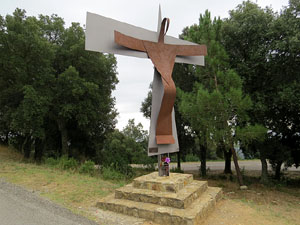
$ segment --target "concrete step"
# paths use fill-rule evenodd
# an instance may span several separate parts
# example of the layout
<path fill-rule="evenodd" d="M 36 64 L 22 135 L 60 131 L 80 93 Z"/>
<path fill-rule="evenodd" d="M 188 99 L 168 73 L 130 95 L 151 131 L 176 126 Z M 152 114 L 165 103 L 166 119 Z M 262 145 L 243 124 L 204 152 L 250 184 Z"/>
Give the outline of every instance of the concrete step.
<path fill-rule="evenodd" d="M 136 177 L 133 181 L 133 187 L 142 189 L 146 189 L 165 192 L 171 192 L 176 193 L 182 189 L 187 185 L 193 182 L 193 175 L 191 174 L 172 173 L 171 172 L 169 176 L 159 176 L 157 171 L 137 178 Z"/>
<path fill-rule="evenodd" d="M 133 201 L 125 199 L 116 199 L 113 194 L 101 200 L 97 203 L 97 207 L 107 210 L 113 211 L 119 213 L 125 214 L 131 216 L 142 218 L 152 221 L 159 224 L 168 225 L 196 225 L 201 223 L 201 222 L 215 206 L 217 200 L 221 199 L 222 193 L 221 188 L 212 187 L 208 187 L 206 191 L 188 207 L 186 209 L 182 209 L 174 208 L 166 206 L 162 206 L 150 203 L 140 202 Z"/>
<path fill-rule="evenodd" d="M 172 192 L 159 192 L 154 190 L 134 188 L 132 184 L 127 185 L 116 190 L 115 191 L 115 199 L 125 199 L 138 202 L 142 202 L 155 204 L 163 206 L 167 206 L 177 208 L 186 208 L 191 205 L 194 200 L 198 199 L 201 194 L 206 191 L 207 187 L 207 181 L 194 181 L 187 185 L 176 193 Z"/>

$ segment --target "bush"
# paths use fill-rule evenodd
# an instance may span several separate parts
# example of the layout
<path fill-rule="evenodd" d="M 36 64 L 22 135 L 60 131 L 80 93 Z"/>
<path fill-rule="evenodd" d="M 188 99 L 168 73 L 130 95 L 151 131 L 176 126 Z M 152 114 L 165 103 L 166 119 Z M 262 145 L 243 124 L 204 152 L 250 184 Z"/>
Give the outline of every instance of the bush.
<path fill-rule="evenodd" d="M 89 160 L 87 161 L 86 161 L 82 164 L 81 165 L 79 169 L 79 173 L 83 173 L 93 175 L 95 174 L 95 163 L 93 161 Z"/>
<path fill-rule="evenodd" d="M 185 158 L 186 162 L 198 162 L 199 160 L 200 159 L 196 156 L 192 154 L 187 154 Z"/>
<path fill-rule="evenodd" d="M 103 167 L 101 170 L 101 174 L 103 178 L 103 179 L 110 180 L 122 180 L 126 179 L 126 176 L 120 172 L 111 167 Z"/>
<path fill-rule="evenodd" d="M 73 158 L 69 158 L 69 159 L 65 156 L 64 156 L 59 159 L 58 167 L 61 169 L 66 170 L 72 169 L 70 170 L 75 170 L 77 169 L 79 164 L 78 161 L 77 161 Z"/>
<path fill-rule="evenodd" d="M 45 164 L 51 167 L 56 167 L 58 165 L 59 161 L 60 160 L 51 157 L 49 159 L 48 157 L 45 161 Z"/>

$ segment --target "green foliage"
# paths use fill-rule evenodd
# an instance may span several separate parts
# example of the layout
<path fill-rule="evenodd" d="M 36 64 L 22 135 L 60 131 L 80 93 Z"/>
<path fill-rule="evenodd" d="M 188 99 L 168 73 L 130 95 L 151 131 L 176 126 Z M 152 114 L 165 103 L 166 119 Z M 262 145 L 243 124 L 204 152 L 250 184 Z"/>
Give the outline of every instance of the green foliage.
<path fill-rule="evenodd" d="M 249 97 L 244 95 L 242 91 L 242 81 L 238 75 L 232 70 L 228 70 L 228 57 L 220 41 L 221 35 L 220 31 L 222 26 L 221 20 L 216 18 L 212 21 L 210 17 L 210 13 L 206 10 L 205 15 L 200 16 L 199 24 L 185 29 L 184 37 L 189 40 L 207 45 L 208 51 L 208 55 L 206 58 L 206 66 L 202 69 L 196 70 L 195 76 L 198 77 L 200 83 L 194 83 L 194 90 L 191 92 L 186 92 L 179 90 L 179 95 L 181 100 L 179 109 L 183 115 L 190 123 L 192 128 L 199 135 L 200 141 L 208 144 L 222 142 L 226 145 L 231 146 L 234 138 L 232 132 L 237 126 L 245 123 L 248 119 L 247 111 L 251 108 L 251 101 Z"/>
<path fill-rule="evenodd" d="M 262 142 L 266 139 L 267 133 L 267 129 L 261 125 L 255 124 L 254 126 L 250 126 L 242 127 L 243 128 L 238 127 L 236 131 L 236 138 L 245 144 L 249 144 L 255 141 L 258 142 Z"/>
<path fill-rule="evenodd" d="M 88 174 L 92 176 L 95 175 L 96 170 L 94 161 L 88 160 L 81 164 L 79 164 L 79 162 L 73 158 L 68 158 L 64 156 L 60 158 L 58 158 L 56 159 L 51 157 L 46 159 L 45 161 L 45 165 L 63 170 L 68 170 L 77 171 L 80 173 L 84 174 Z"/>
<path fill-rule="evenodd" d="M 206 157 L 216 158 L 220 155 L 220 151 L 224 153 L 229 150 L 233 149 L 235 143 L 241 142 L 245 145 L 258 136 L 262 138 L 266 137 L 260 133 L 254 135 L 250 135 L 249 130 L 253 130 L 258 127 L 252 127 L 249 113 L 253 106 L 250 96 L 243 91 L 243 81 L 236 71 L 230 68 L 230 58 L 225 49 L 222 42 L 224 40 L 222 31 L 225 24 L 218 18 L 211 19 L 210 13 L 207 10 L 204 15 L 200 15 L 199 24 L 185 28 L 181 36 L 186 39 L 194 42 L 207 45 L 208 53 L 205 59 L 205 66 L 202 68 L 196 68 L 191 73 L 196 79 L 193 85 L 193 90 L 189 91 L 179 89 L 178 94 L 180 98 L 179 110 L 184 118 L 189 122 L 191 128 L 195 133 L 197 137 L 199 145 L 198 149 L 200 152 L 201 166 L 201 172 L 204 177 L 206 174 Z M 242 136 L 242 129 L 246 129 Z M 240 136 L 236 135 L 239 130 Z"/>
<path fill-rule="evenodd" d="M 130 163 L 138 164 L 142 164 L 146 166 L 147 167 L 152 168 L 155 161 L 153 157 L 148 157 L 147 153 L 148 151 L 148 132 L 144 130 L 142 124 L 140 123 L 136 125 L 134 119 L 129 119 L 128 123 L 124 129 L 123 128 L 122 133 L 125 137 L 126 141 L 125 141 L 127 149 L 129 150 L 130 158 L 131 158 Z"/>
<path fill-rule="evenodd" d="M 135 125 L 134 119 L 128 120 L 128 125 L 121 131 L 116 130 L 108 136 L 103 149 L 100 156 L 98 156 L 98 161 L 104 168 L 108 168 L 123 174 L 127 177 L 131 177 L 133 174 L 133 170 L 129 164 L 142 164 L 151 169 L 154 163 L 153 158 L 147 157 L 147 149 L 148 135 L 147 131 L 144 131 L 142 126 L 140 123 Z"/>
<path fill-rule="evenodd" d="M 37 17 L 27 17 L 24 10 L 16 9 L 13 15 L 8 15 L 4 18 L 0 16 L 0 133 L 1 140 L 6 143 L 13 142 L 18 149 L 28 158 L 33 151 L 35 159 L 40 159 L 44 156 L 57 156 L 62 155 L 71 156 L 71 149 L 81 149 L 77 154 L 72 156 L 80 159 L 80 155 L 94 157 L 97 150 L 102 148 L 106 135 L 114 129 L 116 113 L 114 107 L 114 99 L 111 94 L 117 82 L 116 71 L 116 61 L 114 56 L 85 51 L 85 37 L 84 30 L 78 23 L 74 23 L 69 27 L 65 29 L 63 19 L 55 15 L 49 16 L 41 15 Z"/>
<path fill-rule="evenodd" d="M 126 146 L 125 142 L 126 140 L 124 135 L 120 132 L 116 130 L 115 130 L 107 139 L 105 143 L 105 149 L 102 150 L 102 154 L 100 159 L 99 159 L 101 164 L 105 167 L 107 167 L 111 166 L 115 169 L 119 169 L 121 171 L 119 172 L 125 171 L 125 169 L 130 162 L 130 158 L 131 158 L 130 154 L 128 150 L 129 150 Z"/>
<path fill-rule="evenodd" d="M 52 167 L 57 167 L 59 163 L 59 160 L 51 157 L 49 159 L 48 157 L 45 161 L 45 165 Z"/>
<path fill-rule="evenodd" d="M 65 156 L 61 156 L 63 157 L 59 158 L 58 167 L 59 168 L 63 170 L 76 170 L 78 167 L 79 166 L 79 162 L 73 158 L 68 158 Z"/>
<path fill-rule="evenodd" d="M 250 1 L 243 2 L 234 10 L 230 11 L 230 17 L 225 20 L 222 32 L 224 38 L 223 42 L 229 56 L 231 68 L 235 69 L 242 78 L 244 82 L 244 91 L 249 94 L 253 103 L 252 109 L 250 113 L 251 124 L 261 124 L 269 130 L 268 140 L 263 142 L 254 140 L 251 148 L 254 153 L 259 152 L 261 158 L 266 159 L 270 159 L 274 165 L 280 172 L 280 165 L 284 162 L 288 165 L 299 165 L 300 158 L 299 113 L 299 99 L 298 97 L 300 60 L 299 51 L 300 46 L 299 37 L 299 33 L 300 27 L 299 23 L 300 3 L 298 0 L 290 0 L 288 6 L 284 7 L 280 13 L 276 14 L 269 8 L 262 9 L 256 4 Z M 269 148 L 270 145 L 278 147 L 273 148 Z"/>
<path fill-rule="evenodd" d="M 45 161 L 45 165 L 52 167 L 58 168 L 62 170 L 71 170 L 75 171 L 77 170 L 79 166 L 79 162 L 73 158 L 67 158 L 66 156 L 62 156 L 62 157 L 56 159 L 51 157 L 46 159 Z"/>
<path fill-rule="evenodd" d="M 144 130 L 143 131 L 143 127 L 141 123 L 138 123 L 136 126 L 134 119 L 129 119 L 127 124 L 122 131 L 122 132 L 125 136 L 134 140 L 138 143 L 141 143 L 144 148 L 147 148 L 148 138 L 148 132 Z"/>
<path fill-rule="evenodd" d="M 198 162 L 199 161 L 199 157 L 195 155 L 191 154 L 187 154 L 185 157 L 185 161 L 188 162 Z"/>
<path fill-rule="evenodd" d="M 141 104 L 140 112 L 143 113 L 143 116 L 148 119 L 152 118 L 151 117 L 151 113 L 152 101 L 152 82 L 149 86 L 150 91 L 148 91 L 147 96 Z"/>
<path fill-rule="evenodd" d="M 95 167 L 95 163 L 93 161 L 89 160 L 86 161 L 82 164 L 80 165 L 79 169 L 79 173 L 89 174 L 90 175 L 94 175 L 96 170 Z"/>
<path fill-rule="evenodd" d="M 117 171 L 125 175 L 126 176 L 131 176 L 133 172 L 131 166 L 129 165 L 131 162 L 133 157 L 132 156 L 132 152 L 136 149 L 132 149 L 132 146 L 135 146 L 135 142 L 132 140 L 128 140 L 122 133 L 117 130 L 115 130 L 107 139 L 105 143 L 105 149 L 102 150 L 102 157 L 99 159 L 101 164 L 104 167 L 112 169 Z"/>
<path fill-rule="evenodd" d="M 101 170 L 101 175 L 103 179 L 108 180 L 114 180 L 118 181 L 120 180 L 124 180 L 128 177 L 126 175 L 117 170 L 112 167 L 103 167 Z"/>

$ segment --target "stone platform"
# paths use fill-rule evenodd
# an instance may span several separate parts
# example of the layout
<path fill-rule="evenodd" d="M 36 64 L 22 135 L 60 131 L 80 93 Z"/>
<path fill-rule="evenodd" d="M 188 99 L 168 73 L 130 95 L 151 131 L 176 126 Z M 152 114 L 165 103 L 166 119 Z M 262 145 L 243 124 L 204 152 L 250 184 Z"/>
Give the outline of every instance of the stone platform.
<path fill-rule="evenodd" d="M 115 212 L 146 219 L 159 224 L 186 225 L 192 225 L 201 224 L 201 222 L 215 206 L 217 200 L 221 199 L 222 193 L 222 189 L 208 186 L 206 181 L 197 181 L 193 180 L 193 175 L 189 174 L 171 173 L 169 177 L 158 177 L 158 171 L 150 174 L 136 178 L 132 183 L 116 190 L 114 194 L 102 199 L 97 203 L 97 207 Z"/>

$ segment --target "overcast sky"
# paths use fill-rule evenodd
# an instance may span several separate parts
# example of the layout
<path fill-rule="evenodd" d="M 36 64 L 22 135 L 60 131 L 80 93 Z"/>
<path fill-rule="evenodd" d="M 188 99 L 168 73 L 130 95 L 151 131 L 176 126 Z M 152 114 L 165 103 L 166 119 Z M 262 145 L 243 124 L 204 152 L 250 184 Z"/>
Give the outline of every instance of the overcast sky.
<path fill-rule="evenodd" d="M 168 31 L 168 35 L 176 37 L 180 34 L 184 27 L 198 23 L 199 15 L 204 13 L 207 8 L 213 16 L 224 18 L 228 17 L 228 11 L 233 9 L 239 4 L 243 2 L 242 0 L 1 0 L 0 15 L 4 16 L 8 14 L 12 14 L 16 7 L 26 10 L 27 15 L 34 16 L 41 14 L 47 15 L 56 14 L 64 19 L 67 27 L 73 22 L 78 22 L 82 25 L 85 24 L 86 16 L 87 11 L 111 18 L 150 30 L 156 31 L 158 10 L 160 3 L 162 11 L 162 17 L 166 17 L 170 18 L 170 26 Z M 127 123 L 128 119 L 134 118 L 136 122 L 141 122 L 146 130 L 149 129 L 150 121 L 144 118 L 140 110 L 141 103 L 147 94 L 149 85 L 153 78 L 153 66 L 150 60 L 117 55 L 117 69 L 119 82 L 113 94 L 116 98 L 116 107 L 119 113 L 117 128 L 122 129 Z M 288 0 L 253 0 L 262 7 L 271 6 L 276 11 L 280 11 L 281 8 L 288 5 Z"/>

